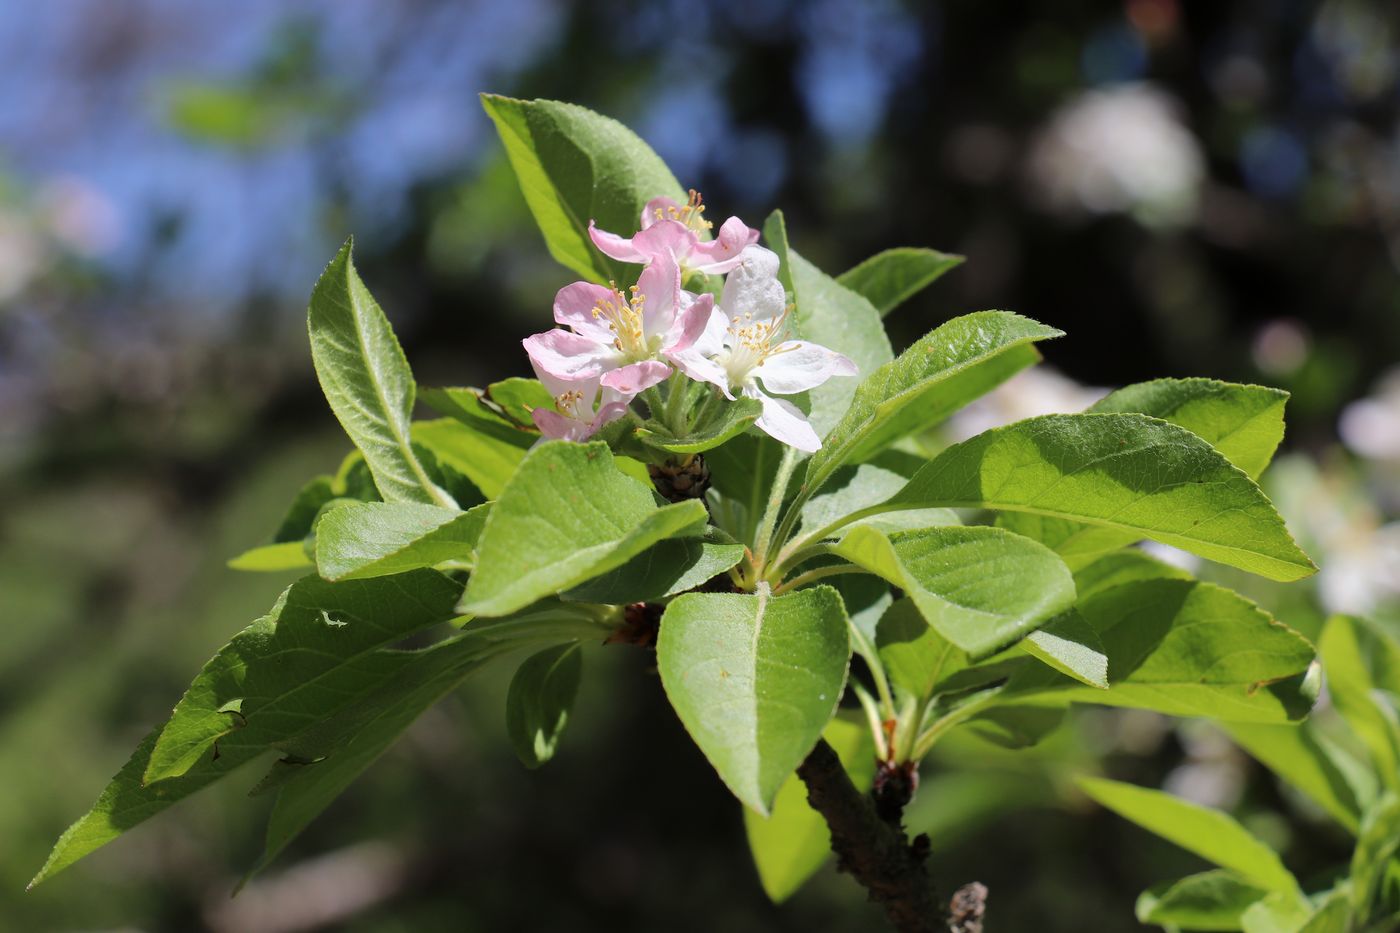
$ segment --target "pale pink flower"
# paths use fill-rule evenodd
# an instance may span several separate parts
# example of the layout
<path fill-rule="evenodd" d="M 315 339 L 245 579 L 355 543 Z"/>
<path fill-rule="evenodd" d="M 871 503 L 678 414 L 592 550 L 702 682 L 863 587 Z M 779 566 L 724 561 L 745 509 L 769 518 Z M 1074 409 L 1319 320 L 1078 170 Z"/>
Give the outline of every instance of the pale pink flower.
<path fill-rule="evenodd" d="M 554 398 L 555 409 L 537 408 L 532 411 L 532 419 L 544 437 L 578 442 L 585 441 L 605 425 L 622 417 L 626 413 L 631 396 L 601 385 L 600 377 L 596 375 L 571 380 L 558 378 L 542 368 L 532 360 L 532 365 L 537 377 Z"/>
<path fill-rule="evenodd" d="M 777 277 L 779 261 L 775 253 L 757 245 L 746 248 L 740 262 L 727 276 L 719 305 L 715 308 L 703 334 L 687 349 L 673 355 L 672 360 L 689 377 L 717 385 L 732 400 L 736 394 L 760 400 L 763 410 L 755 425 L 776 439 L 807 453 L 819 449 L 821 441 L 803 413 L 793 404 L 774 395 L 789 395 L 815 388 L 834 376 L 855 376 L 857 366 L 846 356 L 811 342 L 785 338 L 789 311 L 783 286 Z"/>
<path fill-rule="evenodd" d="M 600 230 L 590 220 L 589 235 L 600 251 L 614 259 L 630 263 L 649 263 L 663 256 L 670 257 L 686 273 L 724 274 L 737 265 L 744 249 L 757 242 L 760 232 L 749 227 L 737 217 L 731 217 L 722 224 L 716 237 L 709 241 L 701 241 L 700 234 L 714 225 L 703 217 L 705 208 L 699 194 L 692 189 L 686 204 L 680 204 L 668 197 L 654 198 L 645 205 L 640 218 L 640 231 L 630 239 Z"/>
<path fill-rule="evenodd" d="M 645 269 L 628 296 L 615 288 L 579 282 L 559 290 L 554 305 L 554 320 L 569 329 L 558 328 L 527 338 L 523 343 L 533 366 L 557 379 L 570 381 L 597 377 L 603 386 L 630 398 L 665 379 L 673 370 L 664 360 L 687 349 L 702 334 L 713 310 L 713 295 L 694 296 L 681 288 L 680 270 L 672 260 L 663 256 Z"/>

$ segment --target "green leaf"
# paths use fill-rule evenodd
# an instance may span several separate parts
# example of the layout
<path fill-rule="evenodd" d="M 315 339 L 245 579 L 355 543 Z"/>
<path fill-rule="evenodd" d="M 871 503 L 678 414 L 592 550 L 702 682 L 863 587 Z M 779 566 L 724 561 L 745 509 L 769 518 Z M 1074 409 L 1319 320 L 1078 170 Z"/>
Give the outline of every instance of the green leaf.
<path fill-rule="evenodd" d="M 1179 426 L 1135 414 L 1044 415 L 988 431 L 943 451 L 916 474 L 905 489 L 881 508 L 972 507 L 1029 512 L 1129 531 L 1271 579 L 1291 582 L 1317 569 L 1293 541 L 1276 511 L 1257 485 L 1205 442 Z"/>
<path fill-rule="evenodd" d="M 1365 814 L 1351 862 L 1351 875 L 1353 910 L 1360 926 L 1374 919 L 1389 917 L 1394 920 L 1396 915 L 1383 905 L 1385 880 L 1388 872 L 1395 873 L 1400 866 L 1400 796 L 1387 792 Z"/>
<path fill-rule="evenodd" d="M 1054 553 L 1036 543 L 998 529 L 979 527 L 943 527 L 887 535 L 870 527 L 856 527 L 839 542 L 834 552 L 906 591 L 930 625 L 944 637 L 975 658 L 984 657 L 1017 640 L 1073 605 L 1075 595 L 1071 575 Z"/>
<path fill-rule="evenodd" d="M 1358 831 L 1362 809 L 1355 791 L 1335 761 L 1336 752 L 1309 721 L 1294 725 L 1229 723 L 1224 726 L 1230 737 L 1246 751 L 1317 804 L 1355 836 Z"/>
<path fill-rule="evenodd" d="M 307 555 L 305 547 L 301 540 L 262 546 L 250 549 L 228 561 L 227 566 L 231 569 L 250 572 L 275 572 L 314 567 L 312 559 Z"/>
<path fill-rule="evenodd" d="M 809 464 L 806 485 L 811 491 L 821 487 L 839 465 L 864 460 L 905 435 L 929 428 L 1040 358 L 1034 342 L 1061 336 L 1062 332 L 1018 315 L 999 311 L 987 311 L 958 317 L 927 334 L 896 359 L 867 374 L 855 392 L 850 406 Z"/>
<path fill-rule="evenodd" d="M 143 779 L 147 784 L 183 775 L 224 737 L 255 737 L 261 745 L 284 744 L 334 712 L 384 674 L 368 655 L 373 649 L 389 645 L 422 628 L 450 617 L 461 587 L 434 571 L 419 571 L 394 577 L 332 584 L 310 576 L 288 587 L 271 613 L 242 632 L 208 662 L 177 705 L 154 748 Z"/>
<path fill-rule="evenodd" d="M 487 400 L 499 407 L 506 418 L 519 425 L 534 430 L 533 410 L 542 407 L 547 408 L 554 404 L 554 400 L 547 389 L 536 379 L 512 377 L 488 385 L 485 396 Z"/>
<path fill-rule="evenodd" d="M 1244 911 L 1241 917 L 1241 929 L 1246 933 L 1297 933 L 1308 920 L 1312 912 L 1309 903 L 1297 894 L 1281 891 L 1276 891 L 1257 901 Z"/>
<path fill-rule="evenodd" d="M 489 502 L 465 512 L 409 503 L 355 503 L 332 510 L 318 523 L 315 548 L 318 571 L 323 578 L 330 580 L 358 579 L 390 575 L 451 561 L 469 565 L 490 508 Z"/>
<path fill-rule="evenodd" d="M 1129 386 L 1110 394 L 1091 408 L 1093 412 L 1136 413 L 1162 419 L 1185 428 L 1215 447 L 1226 459 L 1256 479 L 1270 461 L 1284 433 L 1283 411 L 1289 394 L 1276 389 L 1204 379 L 1165 379 Z M 1000 516 L 997 524 L 1045 543 L 1066 558 L 1072 569 L 1132 543 L 1139 535 L 1120 530 L 1025 513 L 1010 513 Z"/>
<path fill-rule="evenodd" d="M 893 602 L 879 618 L 874 638 L 880 661 L 896 690 L 920 700 L 930 697 L 942 681 L 969 666 L 968 655 L 942 636 L 926 622 L 912 599 L 904 598 Z"/>
<path fill-rule="evenodd" d="M 487 499 L 496 499 L 530 448 L 540 436 L 504 425 L 481 421 L 470 424 L 449 418 L 435 420 L 414 422 L 411 431 L 412 440 L 431 451 L 442 463 L 464 474 L 478 487 Z"/>
<path fill-rule="evenodd" d="M 351 716 L 343 717 L 301 756 L 277 762 L 263 785 L 279 789 L 269 820 L 264 853 L 254 872 L 264 867 L 351 782 L 391 746 L 413 721 L 471 674 L 492 659 L 516 649 L 535 647 L 601 634 L 596 622 L 579 608 L 546 604 L 540 609 L 506 619 L 471 624 L 461 635 L 418 651 L 381 650 L 377 654 L 394 668 L 394 674 L 374 691 L 363 696 Z"/>
<path fill-rule="evenodd" d="M 1140 550 L 1131 549 L 1113 553 L 1090 563 L 1075 572 L 1074 577 L 1077 592 L 1081 600 L 1114 587 L 1141 580 L 1158 579 L 1191 580 L 1191 574 L 1185 570 L 1157 559 Z"/>
<path fill-rule="evenodd" d="M 1105 689 L 1109 687 L 1108 671 L 1109 660 L 1098 632 L 1075 611 L 1071 609 L 1027 636 L 1020 644 L 1025 651 L 1052 668 L 1096 688 Z"/>
<path fill-rule="evenodd" d="M 709 528 L 703 537 L 672 538 L 658 543 L 619 567 L 564 593 L 565 598 L 582 602 L 619 605 L 637 602 L 655 602 L 699 586 L 737 565 L 743 557 L 744 546 L 733 541 L 717 529 Z"/>
<path fill-rule="evenodd" d="M 344 429 L 363 454 L 377 486 L 386 501 L 415 502 L 455 507 L 448 494 L 431 481 L 411 449 L 410 420 L 415 398 L 415 384 L 406 359 L 383 312 L 356 273 L 351 256 L 351 242 L 347 241 L 316 283 L 310 302 L 308 322 L 314 365 L 325 396 Z"/>
<path fill-rule="evenodd" d="M 530 657 L 519 666 L 511 682 L 507 697 L 507 732 L 518 757 L 527 768 L 537 768 L 553 757 L 578 692 L 582 668 L 582 658 L 578 643 L 549 648 Z"/>
<path fill-rule="evenodd" d="M 1345 887 L 1333 890 L 1320 904 L 1310 919 L 1299 928 L 1298 933 L 1349 933 L 1351 910 Z"/>
<path fill-rule="evenodd" d="M 467 614 L 498 617 L 523 608 L 543 597 L 568 590 L 623 565 L 661 540 L 700 532 L 708 517 L 703 503 L 694 500 L 658 508 L 652 490 L 619 471 L 605 443 L 544 442 L 531 450 L 490 511 L 477 548 L 477 563 L 460 610 Z"/>
<path fill-rule="evenodd" d="M 1076 782 L 1086 794 L 1102 805 L 1146 829 L 1268 891 L 1301 896 L 1297 881 L 1284 866 L 1276 853 L 1227 814 L 1191 803 L 1160 791 L 1105 779 L 1082 777 Z"/>
<path fill-rule="evenodd" d="M 896 461 L 887 450 L 873 462 L 838 468 L 824 484 L 821 493 L 813 496 L 801 506 L 801 527 L 804 531 L 813 532 L 823 529 L 851 514 L 868 508 L 886 500 L 903 488 L 922 463 L 919 459 L 908 472 L 902 472 L 906 465 Z M 884 530 L 913 530 L 926 527 L 961 524 L 957 514 L 947 508 L 887 513 L 860 520 L 858 524 L 875 526 Z M 839 530 L 830 536 L 839 536 Z"/>
<path fill-rule="evenodd" d="M 859 375 L 869 374 L 891 359 L 893 355 L 877 311 L 865 298 L 841 285 L 789 248 L 784 218 L 781 211 L 774 211 L 764 224 L 764 239 L 780 259 L 780 277 L 791 292 L 795 306 L 792 317 L 796 332 L 801 337 L 844 354 L 855 363 Z M 837 377 L 810 391 L 810 420 L 820 437 L 827 435 L 850 405 L 856 390 L 856 380 Z"/>
<path fill-rule="evenodd" d="M 304 485 L 293 499 L 272 539 L 275 544 L 295 542 L 299 544 L 310 534 L 314 521 L 323 507 L 329 502 L 338 497 L 334 487 L 334 476 L 325 475 L 315 477 Z"/>
<path fill-rule="evenodd" d="M 686 454 L 700 453 L 718 447 L 746 430 L 760 416 L 762 409 L 761 403 L 754 399 L 742 398 L 736 401 L 725 403 L 719 418 L 709 424 L 700 426 L 690 434 L 677 437 L 658 430 L 638 429 L 635 434 L 646 445 L 673 453 Z"/>
<path fill-rule="evenodd" d="M 387 643 L 449 614 L 458 586 L 429 570 L 377 581 L 330 584 L 309 576 L 285 591 L 273 613 L 249 626 L 207 663 L 165 727 L 151 731 L 104 790 L 91 809 L 64 833 L 31 886 L 49 877 L 137 825 L 273 749 L 285 750 L 302 734 L 351 705 L 377 682 L 376 676 L 394 673 L 381 652 L 357 653 L 358 647 Z M 291 681 L 297 682 L 288 692 L 281 688 Z M 171 777 L 172 767 L 183 772 Z M 293 647 L 303 638 L 304 648 Z"/>
<path fill-rule="evenodd" d="M 1280 722 L 1304 717 L 1315 699 L 1316 681 L 1306 677 L 1314 652 L 1308 641 L 1239 595 L 1218 586 L 1186 580 L 1142 580 L 1101 591 L 1077 604 L 1078 613 L 1099 633 L 1108 661 L 1109 690 L 1095 690 L 1035 669 L 1018 674 L 1008 692 L 1015 695 L 1059 692 L 1067 700 L 1156 710 L 1168 714 L 1253 722 Z"/>
<path fill-rule="evenodd" d="M 963 256 L 942 253 L 932 249 L 903 247 L 890 249 L 876 254 L 838 276 L 836 282 L 867 299 L 882 317 L 950 270 L 965 261 Z"/>
<path fill-rule="evenodd" d="M 1095 412 L 1137 413 L 1165 420 L 1185 428 L 1209 443 L 1232 463 L 1256 479 L 1269 464 L 1284 434 L 1284 411 L 1289 395 L 1286 391 L 1261 386 L 1230 383 L 1201 378 L 1161 379 L 1128 386 L 1111 393 L 1089 409 Z"/>
<path fill-rule="evenodd" d="M 610 259 L 594 247 L 587 232 L 590 219 L 601 229 L 627 236 L 638 230 L 641 212 L 647 201 L 661 195 L 684 202 L 684 192 L 666 165 L 642 140 L 622 124 L 574 104 L 545 100 L 528 101 L 482 94 L 483 107 L 495 123 L 526 200 L 554 259 L 595 283 L 634 281 L 639 269 Z"/>
<path fill-rule="evenodd" d="M 780 786 L 813 748 L 836 709 L 844 687 L 850 651 L 846 614 L 836 590 L 820 585 L 775 598 L 762 586 L 758 594 L 683 594 L 670 603 L 662 620 L 657 651 L 658 668 L 668 697 L 687 730 L 736 798 L 757 812 L 768 816 Z"/>
<path fill-rule="evenodd" d="M 782 903 L 798 890 L 832 855 L 829 830 L 824 818 L 809 806 L 804 783 L 794 773 L 784 781 L 775 799 L 771 815 L 766 818 L 749 809 L 744 809 L 744 824 L 750 848 L 764 891 L 774 904 Z M 867 726 L 837 717 L 821 733 L 836 752 L 856 789 L 864 794 L 873 785 L 876 749 Z"/>
<path fill-rule="evenodd" d="M 1192 930 L 1240 930 L 1240 917 L 1250 905 L 1266 896 L 1267 890 L 1241 880 L 1232 873 L 1222 870 L 1211 870 L 1157 885 L 1141 894 L 1135 907 L 1138 922 Z"/>
<path fill-rule="evenodd" d="M 1369 637 L 1364 621 L 1338 614 L 1329 619 L 1321 635 L 1319 648 L 1332 702 L 1354 732 L 1362 739 L 1385 786 L 1393 790 L 1400 790 L 1400 714 L 1377 688 L 1373 673 L 1372 662 L 1383 659 L 1386 643 Z"/>

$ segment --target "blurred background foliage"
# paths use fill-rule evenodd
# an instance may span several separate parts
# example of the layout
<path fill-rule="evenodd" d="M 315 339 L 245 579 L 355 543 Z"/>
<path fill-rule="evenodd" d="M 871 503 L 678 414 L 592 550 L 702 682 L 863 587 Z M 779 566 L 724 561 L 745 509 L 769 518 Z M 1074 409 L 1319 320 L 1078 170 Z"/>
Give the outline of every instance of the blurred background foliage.
<path fill-rule="evenodd" d="M 965 254 L 969 262 L 890 319 L 897 346 L 955 314 L 986 307 L 1017 310 L 1070 332 L 1046 349 L 1050 367 L 1022 377 L 948 427 L 953 437 L 1028 414 L 1081 407 L 1098 387 L 1162 376 L 1207 375 L 1291 389 L 1287 451 L 1266 484 L 1324 572 L 1300 587 L 1230 580 L 1311 635 L 1327 610 L 1400 617 L 1400 8 L 1382 2 L 1079 0 L 1055 5 L 829 0 L 509 0 L 312 0 L 303 4 L 69 0 L 0 9 L 0 487 L 0 693 L 0 914 L 11 929 L 257 930 L 863 930 L 875 923 L 856 886 L 829 873 L 780 910 L 765 903 L 744 846 L 740 813 L 672 717 L 642 653 L 593 651 L 571 733 L 549 767 L 525 773 L 503 739 L 504 670 L 492 672 L 431 713 L 266 875 L 231 901 L 227 894 L 257 853 L 264 801 L 231 786 L 180 807 L 27 896 L 21 890 L 50 846 L 219 644 L 269 607 L 284 581 L 235 575 L 222 561 L 265 538 L 303 477 L 333 467 L 347 446 L 316 387 L 305 340 L 304 303 L 320 267 L 351 232 L 362 272 L 392 317 L 422 382 L 476 385 L 525 371 L 518 338 L 547 325 L 551 296 L 569 277 L 549 260 L 475 94 L 484 91 L 575 100 L 633 125 L 713 207 L 753 222 L 782 205 L 796 246 L 833 274 L 886 246 L 924 245 Z M 952 887 L 974 877 L 990 885 L 992 930 L 1129 930 L 1137 891 L 1202 863 L 1090 805 L 1070 788 L 1071 775 L 1099 770 L 1235 810 L 1304 876 L 1347 854 L 1349 841 L 1209 727 L 1138 713 L 1083 710 L 1046 746 L 1012 754 L 966 737 L 943 747 L 910 817 L 933 836 L 935 874 Z"/>

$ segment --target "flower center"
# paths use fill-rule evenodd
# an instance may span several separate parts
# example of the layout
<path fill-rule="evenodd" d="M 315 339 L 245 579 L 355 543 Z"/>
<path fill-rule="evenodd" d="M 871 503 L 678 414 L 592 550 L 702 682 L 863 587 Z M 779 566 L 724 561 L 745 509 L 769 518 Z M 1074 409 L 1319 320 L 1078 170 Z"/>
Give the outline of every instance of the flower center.
<path fill-rule="evenodd" d="M 578 390 L 571 389 L 555 397 L 556 406 L 560 413 L 575 419 L 579 418 L 578 406 L 583 399 L 583 393 Z"/>
<path fill-rule="evenodd" d="M 657 220 L 673 220 L 681 223 L 696 233 L 713 228 L 713 224 L 704 218 L 705 207 L 701 194 L 694 189 L 689 189 L 687 203 L 680 206 L 671 205 L 664 208 L 656 208 L 654 213 Z"/>
<path fill-rule="evenodd" d="M 649 358 L 652 350 L 646 338 L 644 324 L 645 294 L 640 293 L 636 285 L 631 286 L 630 295 L 626 296 L 617 288 L 615 283 L 611 283 L 612 289 L 610 295 L 598 301 L 592 311 L 593 319 L 605 321 L 614 336 L 613 345 L 617 351 L 630 360 L 636 361 Z"/>
<path fill-rule="evenodd" d="M 771 356 L 788 351 L 780 346 L 786 337 L 785 326 L 793 306 L 789 305 L 778 317 L 764 320 L 755 320 L 751 311 L 731 321 L 727 341 L 727 351 L 722 362 L 732 385 L 742 385 L 746 383 L 750 372 Z"/>

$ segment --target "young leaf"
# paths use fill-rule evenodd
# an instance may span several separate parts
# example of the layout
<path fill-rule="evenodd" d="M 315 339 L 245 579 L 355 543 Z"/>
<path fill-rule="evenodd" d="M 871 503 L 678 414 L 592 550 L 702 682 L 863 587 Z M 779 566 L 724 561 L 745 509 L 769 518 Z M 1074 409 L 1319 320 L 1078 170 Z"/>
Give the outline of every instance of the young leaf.
<path fill-rule="evenodd" d="M 1157 885 L 1141 894 L 1135 907 L 1138 922 L 1194 930 L 1237 930 L 1243 913 L 1254 903 L 1269 894 L 1265 889 L 1249 883 L 1224 870 L 1211 870 Z"/>
<path fill-rule="evenodd" d="M 745 807 L 744 821 L 747 838 L 764 891 L 774 904 L 782 903 L 800 888 L 832 855 L 829 830 L 824 818 L 807 804 L 805 784 L 794 773 L 784 781 L 774 801 L 771 815 L 765 818 Z M 864 794 L 874 782 L 875 751 L 869 728 L 863 723 L 851 722 L 839 717 L 831 720 L 821 734 L 836 752 L 856 789 Z"/>
<path fill-rule="evenodd" d="M 470 562 L 491 505 L 483 504 L 465 512 L 409 503 L 354 503 L 329 511 L 318 524 L 315 549 L 318 572 L 326 580 L 348 580 L 391 575 L 450 561 Z"/>
<path fill-rule="evenodd" d="M 1293 541 L 1274 507 L 1251 480 L 1195 434 L 1163 421 L 1131 414 L 1044 415 L 986 432 L 943 451 L 916 474 L 905 489 L 880 508 L 973 507 L 1029 512 L 1126 530 L 1271 579 L 1291 582 L 1317 569 Z"/>
<path fill-rule="evenodd" d="M 638 602 L 655 602 L 699 586 L 737 565 L 743 557 L 744 547 L 714 528 L 709 528 L 703 537 L 673 538 L 659 542 L 620 567 L 594 578 L 564 593 L 564 598 L 587 603 L 619 605 Z"/>
<path fill-rule="evenodd" d="M 226 565 L 231 569 L 249 572 L 276 572 L 314 567 L 313 562 L 301 540 L 262 546 L 250 549 L 229 560 Z"/>
<path fill-rule="evenodd" d="M 1161 379 L 1127 386 L 1109 394 L 1089 409 L 1095 412 L 1137 413 L 1162 419 L 1186 428 L 1213 446 L 1232 463 L 1256 480 L 1268 465 L 1284 434 L 1284 409 L 1289 396 L 1286 391 L 1261 386 L 1230 383 L 1201 378 Z"/>
<path fill-rule="evenodd" d="M 517 756 L 527 768 L 537 768 L 553 757 L 578 691 L 582 668 L 582 658 L 578 643 L 552 647 L 530 657 L 519 666 L 511 682 L 507 697 L 507 731 Z"/>
<path fill-rule="evenodd" d="M 903 247 L 890 249 L 874 255 L 837 277 L 838 283 L 867 299 L 882 317 L 950 270 L 965 261 L 963 256 L 942 253 L 932 249 Z"/>
<path fill-rule="evenodd" d="M 747 429 L 760 416 L 762 409 L 761 403 L 754 399 L 743 398 L 725 405 L 720 416 L 716 421 L 700 426 L 692 433 L 681 436 L 674 436 L 659 430 L 638 429 L 635 434 L 646 445 L 673 453 L 686 454 L 700 453 L 720 446 Z"/>
<path fill-rule="evenodd" d="M 1389 645 L 1386 640 L 1370 639 L 1364 622 L 1345 615 L 1336 615 L 1329 619 L 1320 638 L 1320 652 L 1332 702 L 1349 725 L 1365 744 L 1384 786 L 1400 792 L 1400 713 L 1378 690 L 1372 671 L 1372 663 L 1383 661 Z"/>
<path fill-rule="evenodd" d="M 354 269 L 348 240 L 317 281 L 310 301 L 308 321 L 314 365 L 325 396 L 344 429 L 363 454 L 377 486 L 386 501 L 416 502 L 454 508 L 456 503 L 430 479 L 412 451 L 409 426 L 416 390 L 410 368 L 385 316 Z"/>
<path fill-rule="evenodd" d="M 310 576 L 288 587 L 271 613 L 238 635 L 209 661 L 188 689 L 162 731 L 143 778 L 147 784 L 183 775 L 226 736 L 255 737 L 264 745 L 289 742 L 300 732 L 335 713 L 352 697 L 367 690 L 383 673 L 366 654 L 450 616 L 461 587 L 436 572 L 424 570 L 392 577 L 332 584 Z"/>
<path fill-rule="evenodd" d="M 834 713 L 844 687 L 850 650 L 846 615 L 838 593 L 829 587 L 820 586 L 773 598 L 764 587 L 756 594 L 683 594 L 670 603 L 662 620 L 657 651 L 658 667 L 667 696 L 691 736 L 736 798 L 760 814 L 769 815 L 778 789 L 815 744 Z"/>
<path fill-rule="evenodd" d="M 1159 579 L 1134 582 L 1097 593 L 1077 604 L 1078 613 L 1098 632 L 1108 659 L 1109 690 L 1094 690 L 1035 669 L 1018 674 L 1007 694 L 1061 693 L 1065 700 L 1150 709 L 1172 715 L 1208 717 L 1232 721 L 1277 722 L 1304 717 L 1315 699 L 1316 683 L 1305 677 L 1314 653 L 1307 640 L 1235 593 L 1215 585 L 1186 580 Z"/>
<path fill-rule="evenodd" d="M 274 544 L 294 542 L 300 544 L 311 531 L 314 521 L 323 507 L 338 496 L 334 486 L 334 476 L 322 475 L 313 478 L 300 489 L 290 505 L 272 539 Z"/>
<path fill-rule="evenodd" d="M 854 362 L 860 375 L 872 372 L 891 359 L 893 355 L 878 314 L 867 299 L 841 285 L 789 248 L 784 218 L 781 211 L 774 211 L 764 224 L 764 239 L 780 260 L 780 277 L 791 292 L 794 302 L 793 321 L 797 334 L 803 338 L 845 354 Z M 850 405 L 856 389 L 856 380 L 837 377 L 810 391 L 811 406 L 810 419 L 819 436 L 824 436 L 833 428 Z"/>
<path fill-rule="evenodd" d="M 625 125 L 577 105 L 547 100 L 528 101 L 482 94 L 482 104 L 496 126 L 529 207 L 553 257 L 563 265 L 596 283 L 634 281 L 639 269 L 610 259 L 594 247 L 588 235 L 589 221 L 596 221 L 598 228 L 628 236 L 637 229 L 645 202 L 660 195 L 684 201 L 685 194 L 665 163 Z"/>
<path fill-rule="evenodd" d="M 531 450 L 492 508 L 478 544 L 476 565 L 460 610 L 478 616 L 501 616 L 520 609 L 543 597 L 568 590 L 622 565 L 663 539 L 697 533 L 705 526 L 707 511 L 698 499 L 658 508 L 651 490 L 619 471 L 605 443 L 546 442 Z"/>
<path fill-rule="evenodd" d="M 501 424 L 482 422 L 468 423 L 450 418 L 436 420 L 415 422 L 410 430 L 413 442 L 427 448 L 444 464 L 465 474 L 487 499 L 496 499 L 530 448 L 540 436 Z"/>
<path fill-rule="evenodd" d="M 900 437 L 931 427 L 1040 358 L 1033 342 L 1062 336 L 1062 332 L 1018 315 L 997 311 L 986 311 L 955 318 L 927 334 L 896 359 L 867 374 L 855 392 L 850 406 L 809 463 L 806 489 L 818 489 L 842 463 L 863 461 Z"/>
<path fill-rule="evenodd" d="M 1163 792 L 1111 780 L 1083 777 L 1076 782 L 1086 794 L 1102 805 L 1146 829 L 1268 891 L 1302 897 L 1297 881 L 1284 866 L 1276 853 L 1227 814 L 1191 803 Z"/>
<path fill-rule="evenodd" d="M 1296 725 L 1230 723 L 1223 725 L 1231 738 L 1251 755 L 1316 803 L 1354 835 L 1359 831 L 1361 807 L 1354 789 L 1334 760 L 1339 751 L 1331 747 L 1309 721 Z"/>
<path fill-rule="evenodd" d="M 837 545 L 834 552 L 905 590 L 933 629 L 976 659 L 986 656 L 1011 643 L 1068 609 L 1076 599 L 1070 572 L 1052 552 L 1038 544 L 992 527 L 940 527 L 888 535 L 869 527 L 855 527 Z"/>

